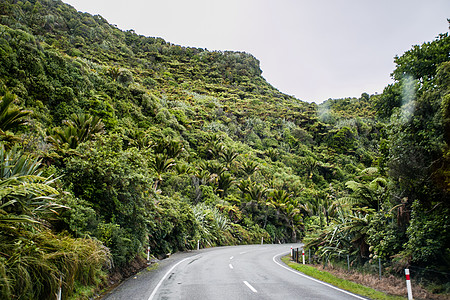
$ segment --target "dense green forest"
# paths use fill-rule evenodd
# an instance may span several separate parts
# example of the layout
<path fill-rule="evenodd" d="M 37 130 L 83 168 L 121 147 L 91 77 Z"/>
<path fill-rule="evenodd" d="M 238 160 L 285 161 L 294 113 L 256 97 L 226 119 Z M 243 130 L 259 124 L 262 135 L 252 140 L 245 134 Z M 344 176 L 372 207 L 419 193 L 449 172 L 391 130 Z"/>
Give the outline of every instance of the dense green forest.
<path fill-rule="evenodd" d="M 401 267 L 412 265 L 448 272 L 450 266 L 450 37 L 445 33 L 394 58 L 396 67 L 392 74 L 394 81 L 379 95 L 362 94 L 360 98 L 331 99 L 319 105 L 304 102 L 282 93 L 265 81 L 257 59 L 248 53 L 212 51 L 175 45 L 162 39 L 138 35 L 133 30 L 122 31 L 99 16 L 82 13 L 58 0 L 0 1 L 0 294 L 2 299 L 46 299 L 55 294 L 62 282 L 65 297 L 85 298 L 113 272 L 129 274 L 132 265 L 139 265 L 148 246 L 157 258 L 178 251 L 195 249 L 199 240 L 202 247 L 266 242 L 275 243 L 301 240 L 320 257 L 336 253 L 370 259 L 381 258 Z"/>

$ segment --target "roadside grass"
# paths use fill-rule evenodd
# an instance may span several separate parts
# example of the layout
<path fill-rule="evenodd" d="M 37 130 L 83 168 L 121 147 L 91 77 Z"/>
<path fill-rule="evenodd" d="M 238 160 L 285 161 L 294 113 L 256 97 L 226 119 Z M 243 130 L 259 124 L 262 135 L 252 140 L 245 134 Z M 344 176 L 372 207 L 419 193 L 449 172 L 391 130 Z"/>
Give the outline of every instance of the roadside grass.
<path fill-rule="evenodd" d="M 154 263 L 150 265 L 145 269 L 148 271 L 152 271 L 158 269 L 159 265 L 159 263 Z"/>
<path fill-rule="evenodd" d="M 66 299 L 71 300 L 86 300 L 91 299 L 95 296 L 98 291 L 98 286 L 94 284 L 95 285 L 84 285 L 78 282 L 74 282 L 74 287 L 73 294 Z"/>
<path fill-rule="evenodd" d="M 405 297 L 389 295 L 384 293 L 362 285 L 357 283 L 340 278 L 333 275 L 327 272 L 318 270 L 312 266 L 300 264 L 290 261 L 290 256 L 282 257 L 282 261 L 288 266 L 309 276 L 325 282 L 342 289 L 358 295 L 372 299 L 387 300 L 395 300 L 406 299 Z"/>

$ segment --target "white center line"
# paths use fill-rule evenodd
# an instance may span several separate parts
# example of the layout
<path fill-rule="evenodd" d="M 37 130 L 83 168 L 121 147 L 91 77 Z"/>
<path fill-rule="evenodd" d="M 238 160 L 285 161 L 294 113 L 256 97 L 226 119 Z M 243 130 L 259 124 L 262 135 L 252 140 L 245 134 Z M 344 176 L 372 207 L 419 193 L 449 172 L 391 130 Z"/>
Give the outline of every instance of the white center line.
<path fill-rule="evenodd" d="M 235 257 L 233 256 L 231 256 L 230 259 L 231 260 Z"/>
<path fill-rule="evenodd" d="M 229 264 L 230 269 L 234 269 L 233 268 L 232 264 Z"/>
<path fill-rule="evenodd" d="M 248 252 L 246 251 L 244 252 L 240 252 L 240 254 L 244 254 Z"/>
<path fill-rule="evenodd" d="M 257 290 L 246 281 L 243 281 L 243 282 L 252 292 L 257 293 Z"/>

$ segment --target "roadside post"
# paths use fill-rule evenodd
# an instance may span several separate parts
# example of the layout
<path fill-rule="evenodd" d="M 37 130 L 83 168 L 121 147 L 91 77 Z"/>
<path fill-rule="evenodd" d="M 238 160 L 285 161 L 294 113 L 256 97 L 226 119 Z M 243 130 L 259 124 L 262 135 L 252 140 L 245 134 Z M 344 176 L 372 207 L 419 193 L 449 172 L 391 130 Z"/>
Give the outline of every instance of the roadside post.
<path fill-rule="evenodd" d="M 197 243 L 197 250 L 199 250 L 200 246 L 200 240 L 198 240 Z"/>
<path fill-rule="evenodd" d="M 379 280 L 381 280 L 382 273 L 381 262 L 381 258 L 378 259 L 379 265 Z"/>
<path fill-rule="evenodd" d="M 291 245 L 291 259 L 293 259 L 293 249 Z"/>
<path fill-rule="evenodd" d="M 405 273 L 406 281 L 408 296 L 408 300 L 413 300 L 412 291 L 412 289 L 410 279 L 410 274 L 409 269 L 405 269 Z"/>
<path fill-rule="evenodd" d="M 304 265 L 305 263 L 305 253 L 303 248 L 302 250 L 302 259 Z"/>
<path fill-rule="evenodd" d="M 60 278 L 60 283 L 57 295 L 57 300 L 61 300 L 62 298 L 62 275 Z"/>
<path fill-rule="evenodd" d="M 148 246 L 147 251 L 147 261 L 151 260 L 150 259 L 150 246 Z"/>

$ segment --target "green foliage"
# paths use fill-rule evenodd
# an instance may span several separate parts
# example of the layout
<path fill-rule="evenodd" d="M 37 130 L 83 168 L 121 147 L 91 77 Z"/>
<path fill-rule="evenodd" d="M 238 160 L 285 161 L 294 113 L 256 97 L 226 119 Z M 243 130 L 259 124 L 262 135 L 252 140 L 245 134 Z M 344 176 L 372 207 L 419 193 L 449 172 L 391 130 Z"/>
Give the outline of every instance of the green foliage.
<path fill-rule="evenodd" d="M 1 97 L 0 101 L 0 129 L 3 136 L 7 130 L 15 130 L 20 126 L 25 124 L 27 122 L 24 118 L 30 114 L 30 111 L 25 111 L 17 107 L 13 107 L 13 102 L 17 99 L 14 95 L 10 93 L 6 93 L 5 95 Z"/>
<path fill-rule="evenodd" d="M 0 127 L 2 140 L 7 142 L 0 151 L 3 158 L 0 213 L 2 232 L 19 224 L 30 237 L 43 228 L 55 239 L 91 244 L 94 237 L 111 256 L 116 270 L 121 270 L 149 244 L 155 256 L 195 248 L 198 240 L 205 246 L 260 242 L 261 237 L 274 242 L 296 241 L 304 236 L 308 245 L 324 258 L 334 251 L 366 257 L 396 258 L 410 263 L 448 266 L 448 246 L 436 232 L 445 232 L 448 221 L 440 212 L 431 217 L 424 212 L 448 210 L 450 151 L 450 117 L 448 36 L 444 34 L 395 58 L 394 82 L 380 95 L 363 94 L 358 98 L 330 99 L 319 105 L 306 103 L 278 91 L 263 79 L 258 59 L 247 53 L 198 49 L 174 45 L 159 38 L 139 36 L 133 30 L 121 31 L 101 17 L 82 13 L 59 1 L 2 1 L 0 6 Z M 11 240 L 24 240 L 22 231 L 13 231 Z M 76 281 L 63 283 L 73 290 L 81 285 Z M 412 253 L 414 246 L 424 250 L 422 256 Z M 47 274 L 54 274 L 51 267 L 45 266 Z M 63 175 L 58 181 L 50 174 Z M 2 264 L 9 257 L 0 255 Z M 60 251 L 54 248 L 45 255 Z M 12 280 L 21 283 L 19 275 Z"/>
<path fill-rule="evenodd" d="M 142 245 L 146 236 L 146 225 L 152 203 L 147 193 L 151 187 L 148 173 L 147 158 L 135 148 L 130 148 L 122 151 L 122 140 L 118 135 L 102 136 L 98 140 L 82 144 L 78 150 L 82 155 L 66 159 L 66 171 L 64 179 L 70 186 L 75 196 L 89 202 L 105 223 L 99 230 L 102 237 L 111 235 L 114 240 L 112 253 L 116 266 L 122 266 L 131 259 Z"/>
<path fill-rule="evenodd" d="M 175 165 L 174 160 L 173 158 L 168 158 L 167 155 L 161 153 L 157 153 L 159 154 L 156 154 L 152 161 L 150 161 L 150 167 L 156 172 L 157 176 L 157 180 L 155 181 L 154 188 L 155 192 L 157 189 L 159 184 L 162 180 L 162 174 L 166 172 Z"/>
<path fill-rule="evenodd" d="M 58 149 L 61 150 L 65 148 L 76 149 L 78 145 L 88 140 L 93 138 L 96 134 L 104 132 L 104 125 L 100 118 L 94 116 L 90 116 L 83 114 L 73 114 L 70 119 L 62 122 L 67 126 L 64 129 L 58 128 L 53 129 L 53 134 L 46 139 Z"/>
<path fill-rule="evenodd" d="M 413 212 L 411 218 L 411 223 L 406 232 L 408 239 L 405 245 L 405 249 L 402 256 L 411 260 L 412 263 L 425 263 L 429 264 L 436 263 L 440 263 L 443 265 L 435 264 L 444 270 L 448 255 L 450 232 L 449 207 L 442 207 L 444 204 L 438 204 L 430 210 L 427 209 L 417 201 L 413 205 Z"/>
<path fill-rule="evenodd" d="M 406 234 L 395 220 L 392 211 L 382 211 L 384 212 L 379 212 L 373 216 L 370 223 L 370 227 L 368 230 L 368 236 L 367 241 L 374 258 L 380 258 L 384 260 L 388 260 L 398 254 L 402 249 L 403 245 L 406 240 Z"/>
<path fill-rule="evenodd" d="M 330 143 L 330 146 L 340 153 L 344 153 L 353 150 L 355 146 L 355 140 L 354 135 L 351 130 L 351 129 L 347 127 L 342 127 L 336 134 L 332 136 Z"/>
<path fill-rule="evenodd" d="M 0 96 L 0 140 L 8 143 L 12 143 L 17 141 L 17 137 L 12 133 L 18 130 L 22 125 L 26 124 L 27 120 L 26 117 L 30 115 L 31 112 L 22 109 L 18 107 L 15 107 L 13 103 L 16 101 L 16 96 L 10 93 L 11 92 L 6 92 L 5 96 Z"/>
<path fill-rule="evenodd" d="M 64 298 L 74 293 L 74 283 L 96 286 L 102 283 L 104 279 L 103 267 L 107 267 L 109 259 L 109 251 L 97 241 L 91 239 L 73 238 L 63 234 L 55 235 L 48 230 L 39 231 L 35 233 L 15 230 L 7 228 L 8 235 L 1 235 L 0 250 L 2 254 L 0 261 L 0 290 L 3 298 L 15 298 L 47 299 L 58 293 L 60 285 L 62 285 Z M 3 233 L 6 229 L 1 225 Z"/>
<path fill-rule="evenodd" d="M 47 214 L 54 214 L 56 209 L 61 208 L 58 204 L 54 203 L 54 198 L 59 192 L 53 187 L 54 179 L 42 177 L 40 169 L 41 165 L 39 160 L 27 156 L 15 147 L 9 151 L 5 149 L 2 143 L 0 149 L 0 223 L 11 226 L 15 223 L 26 223 L 33 227 L 41 225 L 41 219 Z"/>
<path fill-rule="evenodd" d="M 421 45 L 415 45 L 412 49 L 407 51 L 401 56 L 396 56 L 394 60 L 396 67 L 392 74 L 395 80 L 401 80 L 406 75 L 412 76 L 414 79 L 418 79 L 422 83 L 433 80 L 437 73 L 437 69 L 440 64 L 449 60 L 450 44 L 448 33 L 440 34 L 434 41 L 425 43 Z"/>
<path fill-rule="evenodd" d="M 81 237 L 86 235 L 93 236 L 95 233 L 100 221 L 94 209 L 92 208 L 90 203 L 84 200 L 75 197 L 71 194 L 67 193 L 57 202 L 62 205 L 70 209 L 67 209 L 61 213 L 61 222 L 60 226 L 71 233 L 76 237 Z"/>
<path fill-rule="evenodd" d="M 54 180 L 42 176 L 41 165 L 40 161 L 25 155 L 15 147 L 7 152 L 1 144 L 0 153 L 0 233 L 0 271 L 0 290 L 3 297 L 10 298 L 21 297 L 41 299 L 48 298 L 58 291 L 60 284 L 64 284 L 64 294 L 69 295 L 73 293 L 74 282 L 78 282 L 84 285 L 99 285 L 103 279 L 102 269 L 109 260 L 109 251 L 99 243 L 89 239 L 75 239 L 63 233 L 56 236 L 46 227 L 57 218 L 57 211 L 68 208 L 57 203 L 56 195 L 60 193 L 53 186 Z"/>
<path fill-rule="evenodd" d="M 149 242 L 150 246 L 156 253 L 165 254 L 183 250 L 193 249 L 196 245 L 196 239 L 199 235 L 198 230 L 198 226 L 193 210 L 189 204 L 178 199 L 174 199 L 164 196 L 156 196 L 155 198 L 156 204 L 153 209 L 154 221 L 149 224 Z"/>
<path fill-rule="evenodd" d="M 372 137 L 381 137 L 378 142 L 379 156 L 376 163 L 379 168 L 365 168 L 359 175 L 346 182 L 347 191 L 337 201 L 339 208 L 338 213 L 325 228 L 319 221 L 321 230 L 317 230 L 317 216 L 306 223 L 310 231 L 305 239 L 309 247 L 322 257 L 327 257 L 336 253 L 347 253 L 358 254 L 363 258 L 375 258 L 392 259 L 402 266 L 416 265 L 441 270 L 448 268 L 449 257 L 448 248 L 448 200 L 448 186 L 443 182 L 448 182 L 448 161 L 447 156 L 448 142 L 446 130 L 447 123 L 448 67 L 448 35 L 441 35 L 433 42 L 417 46 L 400 57 L 395 58 L 397 67 L 393 74 L 396 82 L 385 89 L 382 95 L 375 98 L 373 102 L 381 121 L 391 118 L 386 125 L 380 124 Z M 362 129 L 360 126 L 352 142 L 365 143 Z M 314 207 L 305 202 L 304 208 L 311 216 Z M 337 134 L 330 140 L 336 144 L 342 140 L 336 139 Z M 344 145 L 343 150 L 352 145 Z"/>
<path fill-rule="evenodd" d="M 198 225 L 200 237 L 199 239 L 202 245 L 214 246 L 221 245 L 231 241 L 226 241 L 225 238 L 230 228 L 229 221 L 227 217 L 221 213 L 218 209 L 213 207 L 209 207 L 202 203 L 200 203 L 192 208 L 196 221 Z"/>

